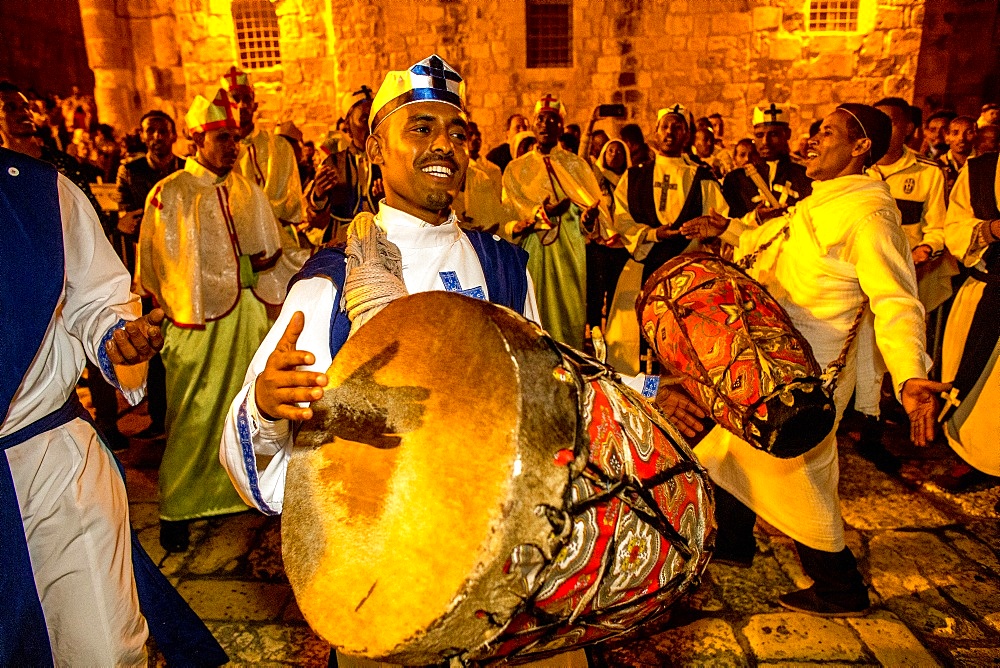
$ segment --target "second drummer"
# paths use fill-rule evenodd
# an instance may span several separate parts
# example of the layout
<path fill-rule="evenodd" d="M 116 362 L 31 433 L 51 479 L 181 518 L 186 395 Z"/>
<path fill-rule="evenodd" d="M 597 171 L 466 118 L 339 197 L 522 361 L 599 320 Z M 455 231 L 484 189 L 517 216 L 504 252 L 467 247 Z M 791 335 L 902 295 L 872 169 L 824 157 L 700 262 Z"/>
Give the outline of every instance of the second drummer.
<path fill-rule="evenodd" d="M 851 343 L 852 324 L 867 307 L 874 313 L 874 338 L 887 363 L 900 399 L 910 418 L 912 442 L 921 446 L 932 438 L 936 395 L 948 386 L 927 380 L 923 309 L 917 296 L 916 277 L 907 239 L 900 226 L 898 210 L 885 183 L 866 177 L 863 170 L 885 155 L 891 132 L 890 118 L 870 106 L 847 103 L 828 115 L 810 145 L 807 173 L 814 180 L 812 195 L 786 214 L 756 228 L 744 229 L 738 218 L 730 222 L 717 215 L 695 219 L 681 228 L 686 235 L 703 238 L 719 235 L 737 247 L 737 257 L 756 261 L 749 273 L 765 287 L 786 310 L 795 326 L 808 340 L 821 367 L 841 358 L 843 366 L 834 396 L 839 420 L 849 400 L 859 359 L 869 361 L 873 351 Z M 794 540 L 804 570 L 815 582 L 810 588 L 781 595 L 778 600 L 785 608 L 822 616 L 851 616 L 869 609 L 869 595 L 851 550 L 846 546 L 838 495 L 838 466 L 836 425 L 821 443 L 802 456 L 777 460 L 717 426 L 694 450 L 717 485 L 716 510 L 719 523 L 715 560 L 743 566 L 751 566 L 756 550 L 753 528 L 758 515 Z"/>

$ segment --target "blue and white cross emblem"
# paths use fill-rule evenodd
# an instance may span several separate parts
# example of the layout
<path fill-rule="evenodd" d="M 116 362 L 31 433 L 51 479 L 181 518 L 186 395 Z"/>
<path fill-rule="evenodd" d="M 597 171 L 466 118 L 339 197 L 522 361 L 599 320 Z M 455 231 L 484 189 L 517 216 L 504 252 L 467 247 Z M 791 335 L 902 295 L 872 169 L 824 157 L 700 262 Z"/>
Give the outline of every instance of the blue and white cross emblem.
<path fill-rule="evenodd" d="M 438 273 L 447 292 L 457 292 L 463 295 L 486 301 L 486 295 L 482 285 L 467 289 L 463 289 L 455 271 L 444 271 Z"/>

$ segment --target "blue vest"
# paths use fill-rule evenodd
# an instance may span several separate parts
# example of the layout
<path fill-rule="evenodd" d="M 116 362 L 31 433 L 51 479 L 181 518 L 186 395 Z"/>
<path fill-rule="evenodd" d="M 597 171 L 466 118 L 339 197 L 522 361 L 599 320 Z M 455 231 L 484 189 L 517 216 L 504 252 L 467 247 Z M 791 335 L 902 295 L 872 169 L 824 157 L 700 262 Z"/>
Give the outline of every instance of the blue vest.
<path fill-rule="evenodd" d="M 0 330 L 6 334 L 0 353 L 0 424 L 6 419 L 11 402 L 39 350 L 62 293 L 65 270 L 62 222 L 57 183 L 58 172 L 50 165 L 0 147 Z M 0 626 L 0 666 L 15 665 L 52 666 L 52 657 L 45 620 L 36 589 L 16 492 L 6 454 L 0 453 L 0 587 L 0 599 L 4 606 L 4 619 Z M 229 659 L 211 634 L 148 556 L 133 532 L 131 539 L 133 567 L 141 610 L 158 645 L 170 665 L 220 665 Z M 62 407 L 0 440 L 0 452 L 79 417 L 91 422 L 90 415 L 82 408 L 73 389 Z"/>
<path fill-rule="evenodd" d="M 523 315 L 523 311 L 528 289 L 526 270 L 528 255 L 524 250 L 485 232 L 464 230 L 476 252 L 484 273 L 490 301 L 509 308 Z M 289 289 L 300 280 L 317 277 L 327 278 L 336 286 L 338 297 L 342 292 L 345 281 L 346 257 L 343 247 L 325 247 L 311 257 L 289 283 Z M 335 358 L 337 353 L 347 339 L 350 332 L 351 324 L 346 312 L 336 307 L 332 311 L 330 327 L 330 346 L 331 358 Z"/>

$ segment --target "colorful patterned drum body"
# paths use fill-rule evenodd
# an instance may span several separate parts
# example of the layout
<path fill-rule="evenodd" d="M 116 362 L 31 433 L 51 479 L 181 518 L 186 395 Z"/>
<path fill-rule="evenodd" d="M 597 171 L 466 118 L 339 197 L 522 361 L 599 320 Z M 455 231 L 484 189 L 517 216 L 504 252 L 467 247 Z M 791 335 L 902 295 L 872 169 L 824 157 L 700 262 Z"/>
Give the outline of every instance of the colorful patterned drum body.
<path fill-rule="evenodd" d="M 836 409 L 821 380 L 821 370 L 806 339 L 798 332 L 779 303 L 760 285 L 733 264 L 717 256 L 705 253 L 686 253 L 669 260 L 648 278 L 635 307 L 644 335 L 668 374 L 682 378 L 682 386 L 720 425 L 756 447 L 780 458 L 799 456 L 816 445 L 832 430 Z"/>
<path fill-rule="evenodd" d="M 313 629 L 344 653 L 410 665 L 509 658 L 532 659 L 629 632 L 641 624 L 669 615 L 669 605 L 698 585 L 714 542 L 713 496 L 706 475 L 679 434 L 648 401 L 616 380 L 610 369 L 557 343 L 514 312 L 454 293 L 427 292 L 394 301 L 349 339 L 330 367 L 330 388 L 298 435 L 288 471 L 282 527 L 284 561 L 300 608 Z"/>

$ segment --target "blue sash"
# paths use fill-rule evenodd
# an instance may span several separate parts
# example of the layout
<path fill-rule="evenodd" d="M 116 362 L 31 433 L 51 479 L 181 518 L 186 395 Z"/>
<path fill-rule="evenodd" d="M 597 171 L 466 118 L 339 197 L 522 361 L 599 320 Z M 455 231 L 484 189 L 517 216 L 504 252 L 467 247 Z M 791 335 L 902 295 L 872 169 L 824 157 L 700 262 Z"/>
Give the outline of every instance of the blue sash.
<path fill-rule="evenodd" d="M 38 351 L 61 296 L 64 276 L 64 259 L 61 217 L 57 185 L 58 172 L 50 165 L 0 147 L 0 273 L 0 331 L 10 334 L 16 332 L 18 336 L 5 336 L 0 352 L 0 425 L 5 420 L 12 400 Z"/>
<path fill-rule="evenodd" d="M 485 232 L 463 230 L 474 247 L 483 270 L 491 302 L 511 309 L 523 315 L 528 286 L 526 271 L 528 254 L 522 249 Z M 297 281 L 318 277 L 327 278 L 336 286 L 338 297 L 342 292 L 345 281 L 346 255 L 343 247 L 331 246 L 322 249 L 313 255 L 289 282 L 289 290 Z M 336 304 L 331 316 L 330 333 L 330 356 L 334 358 L 348 337 L 351 324 L 346 312 L 340 310 Z"/>
<path fill-rule="evenodd" d="M 6 418 L 10 404 L 39 349 L 62 292 L 65 265 L 61 215 L 57 185 L 57 171 L 46 164 L 5 149 L 0 149 L 0 316 L 0 332 L 15 332 L 0 347 L 0 425 Z M 0 598 L 4 603 L 4 619 L 0 627 L 0 665 L 51 666 L 53 662 L 45 619 L 37 593 L 18 501 L 7 456 L 0 453 L 0 556 L 4 573 L 0 580 Z M 159 647 L 170 665 L 221 665 L 229 660 L 216 640 L 147 555 L 133 532 L 131 537 L 132 559 L 140 608 Z M 79 417 L 93 424 L 90 414 L 81 406 L 73 390 L 61 408 L 19 430 L 0 439 L 0 451 L 10 448 Z"/>
<path fill-rule="evenodd" d="M 0 331 L 17 336 L 6 336 L 0 351 L 0 425 L 5 420 L 12 400 L 38 351 L 61 296 L 64 276 L 64 260 L 61 219 L 57 185 L 58 172 L 51 166 L 10 150 L 0 148 L 0 311 Z M 4 600 L 4 623 L 0 625 L 0 665 L 52 665 L 52 657 L 43 613 L 36 590 L 15 488 L 6 455 L 0 453 L 0 553 L 4 560 L 4 574 L 0 581 L 0 600 Z M 15 444 L 8 438 L 3 439 L 5 449 Z"/>

